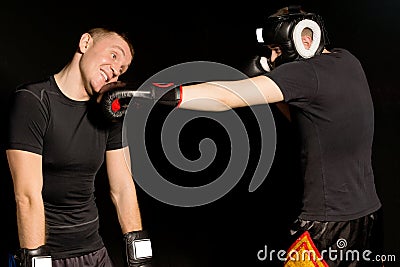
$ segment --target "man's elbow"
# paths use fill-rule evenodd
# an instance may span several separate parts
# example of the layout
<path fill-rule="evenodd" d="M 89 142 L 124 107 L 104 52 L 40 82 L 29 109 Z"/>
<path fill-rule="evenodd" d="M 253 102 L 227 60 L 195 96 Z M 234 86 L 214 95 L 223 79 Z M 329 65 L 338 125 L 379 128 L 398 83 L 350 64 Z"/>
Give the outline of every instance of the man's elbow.
<path fill-rule="evenodd" d="M 25 193 L 15 193 L 15 200 L 16 204 L 19 209 L 29 209 L 37 205 L 42 205 L 43 203 L 41 193 L 33 194 L 35 193 L 29 193 L 23 192 Z"/>

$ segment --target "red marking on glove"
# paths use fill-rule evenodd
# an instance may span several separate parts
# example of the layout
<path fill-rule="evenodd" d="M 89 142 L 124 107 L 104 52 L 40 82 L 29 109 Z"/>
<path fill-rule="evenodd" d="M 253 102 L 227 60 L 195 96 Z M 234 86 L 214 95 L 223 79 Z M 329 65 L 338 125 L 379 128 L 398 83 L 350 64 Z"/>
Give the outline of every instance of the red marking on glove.
<path fill-rule="evenodd" d="M 182 101 L 183 89 L 181 84 L 179 87 L 180 95 L 178 103 L 176 107 L 177 108 L 179 108 Z"/>
<path fill-rule="evenodd" d="M 113 112 L 116 112 L 120 110 L 121 106 L 118 98 L 116 99 L 112 102 L 111 108 Z"/>
<path fill-rule="evenodd" d="M 174 83 L 170 82 L 172 83 L 164 83 L 166 84 L 158 83 L 153 83 L 154 86 L 161 88 L 166 88 L 170 87 L 174 85 Z"/>

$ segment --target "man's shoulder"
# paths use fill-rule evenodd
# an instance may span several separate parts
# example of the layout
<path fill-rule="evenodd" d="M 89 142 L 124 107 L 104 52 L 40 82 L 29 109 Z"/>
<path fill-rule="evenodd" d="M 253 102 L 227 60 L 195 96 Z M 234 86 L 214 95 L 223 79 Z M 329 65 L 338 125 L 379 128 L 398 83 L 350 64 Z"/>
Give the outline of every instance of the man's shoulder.
<path fill-rule="evenodd" d="M 343 48 L 334 48 L 330 50 L 330 54 L 339 55 L 342 57 L 351 57 L 355 58 L 355 55 L 347 49 Z"/>
<path fill-rule="evenodd" d="M 39 80 L 33 81 L 29 81 L 21 84 L 16 87 L 13 92 L 11 92 L 10 98 L 11 102 L 20 103 L 20 105 L 27 105 L 27 103 L 39 103 L 43 104 L 44 102 L 49 103 L 48 98 L 52 95 L 57 95 L 57 88 L 55 84 L 54 79 L 50 76 Z"/>
<path fill-rule="evenodd" d="M 44 89 L 51 88 L 51 77 L 47 77 L 40 80 L 32 81 L 25 82 L 17 86 L 16 91 L 20 90 L 24 90 L 35 91 Z"/>
<path fill-rule="evenodd" d="M 54 80 L 51 76 L 44 78 L 40 80 L 33 81 L 29 81 L 21 84 L 16 87 L 14 93 L 20 94 L 21 93 L 27 93 L 33 95 L 37 98 L 42 99 L 45 93 L 49 94 L 56 93 L 56 86 Z"/>

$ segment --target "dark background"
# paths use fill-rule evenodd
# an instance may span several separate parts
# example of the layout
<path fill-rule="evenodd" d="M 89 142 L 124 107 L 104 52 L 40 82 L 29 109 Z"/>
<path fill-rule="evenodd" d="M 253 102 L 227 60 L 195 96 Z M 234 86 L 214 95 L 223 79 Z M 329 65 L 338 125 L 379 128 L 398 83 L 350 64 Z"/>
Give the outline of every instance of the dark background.
<path fill-rule="evenodd" d="M 0 9 L 0 53 L 2 108 L 1 113 L 6 115 L 8 94 L 20 83 L 36 80 L 59 71 L 70 59 L 77 46 L 81 33 L 93 26 L 112 25 L 124 28 L 130 35 L 136 51 L 132 66 L 129 71 L 122 79 L 140 84 L 148 78 L 167 67 L 180 63 L 197 60 L 218 62 L 237 68 L 256 52 L 255 29 L 267 15 L 290 3 L 301 4 L 306 10 L 318 13 L 324 18 L 332 47 L 344 47 L 357 56 L 363 65 L 368 78 L 375 107 L 375 137 L 373 151 L 373 162 L 378 193 L 383 204 L 378 225 L 380 253 L 388 255 L 396 255 L 397 263 L 388 263 L 384 266 L 397 266 L 400 259 L 400 234 L 398 230 L 399 186 L 399 169 L 400 127 L 398 122 L 400 97 L 398 69 L 397 65 L 400 28 L 400 2 L 392 0 L 370 1 L 339 1 L 328 2 L 318 1 L 265 1 L 261 2 L 251 1 L 224 3 L 198 1 L 182 3 L 174 6 L 170 3 L 105 2 L 54 3 L 26 2 L 3 3 Z M 221 199 L 204 206 L 189 208 L 175 207 L 157 201 L 138 188 L 144 226 L 152 234 L 155 266 L 275 266 L 276 262 L 257 260 L 257 252 L 267 245 L 269 250 L 285 249 L 287 240 L 285 231 L 298 212 L 301 189 L 296 158 L 296 140 L 292 127 L 277 110 L 275 106 L 271 105 L 277 129 L 277 147 L 275 159 L 268 178 L 257 191 L 251 193 L 247 191 L 256 163 L 259 139 L 256 125 L 247 107 L 237 110 L 245 122 L 252 137 L 250 162 L 244 176 L 236 187 Z M 4 151 L 3 141 L 6 129 L 3 125 L 1 133 L 1 182 L 0 207 L 4 214 L 1 219 L 3 225 L 0 240 L 2 256 L 17 246 L 13 190 Z M 108 195 L 106 181 L 103 168 L 98 176 L 96 193 L 102 219 L 101 230 L 112 257 L 118 262 L 122 262 L 122 237 Z M 188 157 L 196 158 L 197 141 L 217 129 L 205 122 L 200 121 L 191 125 L 190 134 L 183 136 L 183 150 Z M 230 147 L 221 140 L 217 159 L 223 166 Z M 176 183 L 202 184 L 202 177 L 195 175 L 191 177 L 177 177 Z M 207 182 L 212 180 L 219 167 L 213 166 L 204 175 Z M 155 143 L 150 150 L 154 155 L 161 152 Z M 153 129 L 158 129 L 161 116 L 154 119 Z M 168 111 L 160 109 L 160 115 Z"/>

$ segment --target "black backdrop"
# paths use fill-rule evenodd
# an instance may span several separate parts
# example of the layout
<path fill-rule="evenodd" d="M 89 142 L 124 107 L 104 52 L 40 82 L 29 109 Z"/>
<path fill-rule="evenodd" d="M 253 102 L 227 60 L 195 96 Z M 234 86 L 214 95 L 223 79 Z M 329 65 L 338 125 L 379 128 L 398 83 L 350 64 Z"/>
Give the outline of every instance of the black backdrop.
<path fill-rule="evenodd" d="M 136 52 L 132 67 L 123 79 L 140 84 L 158 71 L 179 63 L 201 60 L 218 62 L 239 68 L 256 51 L 254 30 L 265 16 L 288 4 L 284 1 L 240 2 L 217 7 L 215 2 L 187 2 L 173 7 L 169 4 L 123 2 L 111 3 L 66 3 L 58 2 L 42 4 L 38 2 L 27 4 L 23 2 L 3 3 L 0 9 L 0 22 L 2 26 L 0 43 L 1 91 L 1 114 L 7 114 L 7 95 L 20 83 L 40 78 L 56 72 L 69 60 L 75 49 L 81 33 L 92 26 L 111 25 L 122 27 L 130 33 Z M 156 266 L 274 266 L 276 262 L 258 260 L 256 254 L 267 245 L 269 249 L 284 249 L 286 238 L 284 231 L 299 209 L 300 186 L 297 171 L 294 136 L 290 125 L 275 108 L 271 106 L 276 121 L 277 133 L 277 147 L 275 159 L 268 178 L 258 190 L 250 194 L 247 190 L 257 157 L 258 133 L 247 108 L 238 110 L 253 135 L 251 161 L 243 178 L 233 190 L 217 201 L 204 206 L 189 208 L 175 207 L 157 201 L 138 188 L 144 226 L 152 233 L 154 254 Z M 375 106 L 375 116 L 376 122 L 373 161 L 378 193 L 383 203 L 383 208 L 379 222 L 379 240 L 382 244 L 382 254 L 395 254 L 399 259 L 400 239 L 397 222 L 399 202 L 399 140 L 400 128 L 396 118 L 400 114 L 397 66 L 396 62 L 400 31 L 399 24 L 400 3 L 393 0 L 371 1 L 339 1 L 334 2 L 310 1 L 297 1 L 307 10 L 317 12 L 324 17 L 332 47 L 344 47 L 356 55 L 363 64 L 368 77 Z M 12 187 L 3 146 L 5 126 L 1 132 L 2 147 L 1 158 L 1 203 L 3 230 L 0 236 L 2 261 L 7 251 L 17 245 L 15 217 Z M 98 175 L 96 193 L 102 219 L 101 231 L 113 257 L 118 262 L 122 262 L 122 244 L 120 231 L 108 196 L 104 168 Z M 205 136 L 203 121 L 191 126 L 193 130 L 182 149 L 192 152 L 197 146 L 196 142 Z M 222 146 L 218 159 L 223 163 L 227 148 Z M 155 144 L 151 153 L 162 153 Z M 185 183 L 189 177 L 182 177 L 176 183 Z M 206 176 L 219 171 L 215 166 Z M 193 175 L 195 183 L 201 181 L 201 177 Z M 156 129 L 160 120 L 156 118 L 154 124 Z M 395 262 L 384 266 L 397 266 Z M 196 154 L 186 154 L 195 158 Z"/>

